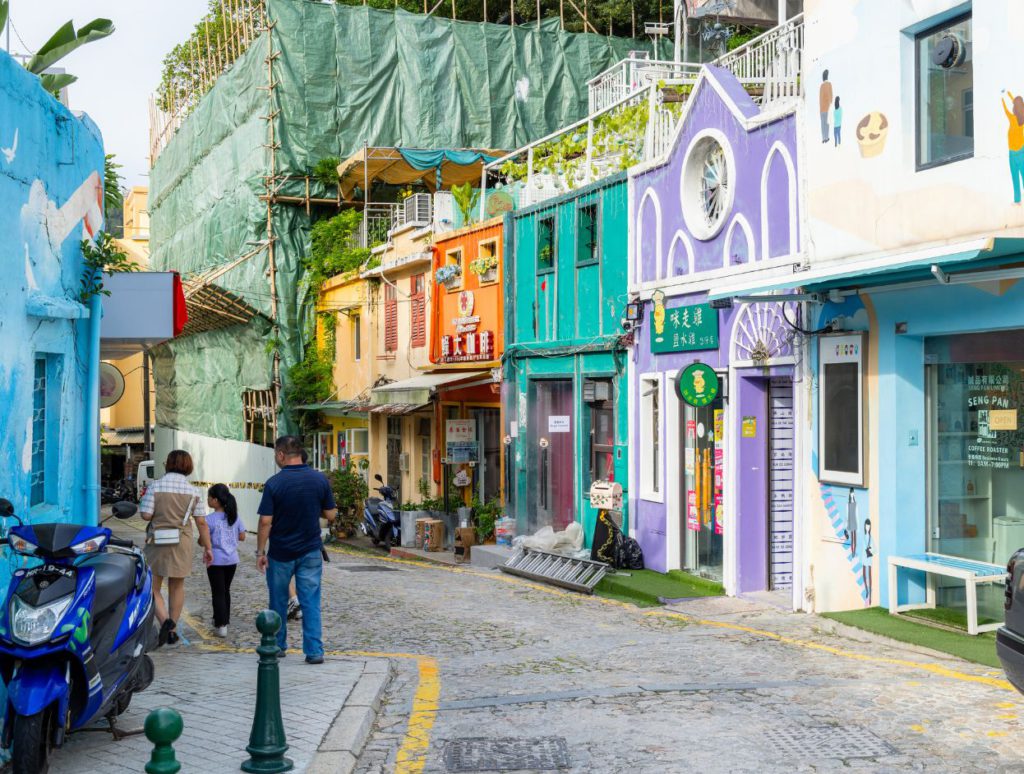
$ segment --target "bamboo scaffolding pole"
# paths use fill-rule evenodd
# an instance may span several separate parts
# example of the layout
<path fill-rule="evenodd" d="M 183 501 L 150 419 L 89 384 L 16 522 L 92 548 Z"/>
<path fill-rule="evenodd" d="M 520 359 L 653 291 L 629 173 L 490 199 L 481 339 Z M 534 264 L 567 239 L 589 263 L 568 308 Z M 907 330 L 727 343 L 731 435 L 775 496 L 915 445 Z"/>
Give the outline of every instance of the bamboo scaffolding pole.
<path fill-rule="evenodd" d="M 280 337 L 280 322 L 278 312 L 278 296 L 276 282 L 276 255 L 273 222 L 273 211 L 274 203 L 271 199 L 273 186 L 276 184 L 277 170 L 276 106 L 274 98 L 275 85 L 274 70 L 273 30 L 272 25 L 267 25 L 267 37 L 268 117 L 269 175 L 266 182 L 267 197 L 266 210 L 266 229 L 271 309 L 271 317 L 275 339 Z M 275 348 L 273 359 L 273 382 L 276 408 L 280 405 L 281 387 L 281 360 L 279 348 Z"/>

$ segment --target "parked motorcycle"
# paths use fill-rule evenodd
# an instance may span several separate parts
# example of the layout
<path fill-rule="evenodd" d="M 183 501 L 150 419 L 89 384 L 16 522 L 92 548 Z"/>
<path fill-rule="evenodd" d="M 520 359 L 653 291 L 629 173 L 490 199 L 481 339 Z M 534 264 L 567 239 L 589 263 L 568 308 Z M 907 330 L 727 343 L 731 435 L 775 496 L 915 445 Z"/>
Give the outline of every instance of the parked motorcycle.
<path fill-rule="evenodd" d="M 361 528 L 364 534 L 371 538 L 374 545 L 381 545 L 387 550 L 393 545 L 401 545 L 401 525 L 398 513 L 395 509 L 398 493 L 397 489 L 385 485 L 381 476 L 377 474 L 374 479 L 382 484 L 373 490 L 380 493 L 381 497 L 367 497 L 364 506 L 364 519 L 361 524 Z"/>
<path fill-rule="evenodd" d="M 0 498 L 0 518 L 18 522 L 0 540 L 20 561 L 0 606 L 0 676 L 8 688 L 1 745 L 10 751 L 14 774 L 39 774 L 48 770 L 50 751 L 63 745 L 66 735 L 105 717 L 116 740 L 121 737 L 114 720 L 127 709 L 134 693 L 147 689 L 154 677 L 154 664 L 147 653 L 155 644 L 151 573 L 140 549 L 131 541 L 114 537 L 108 527 L 71 524 L 24 524 L 9 501 Z M 112 515 L 123 519 L 133 516 L 137 508 L 129 503 L 116 503 Z"/>

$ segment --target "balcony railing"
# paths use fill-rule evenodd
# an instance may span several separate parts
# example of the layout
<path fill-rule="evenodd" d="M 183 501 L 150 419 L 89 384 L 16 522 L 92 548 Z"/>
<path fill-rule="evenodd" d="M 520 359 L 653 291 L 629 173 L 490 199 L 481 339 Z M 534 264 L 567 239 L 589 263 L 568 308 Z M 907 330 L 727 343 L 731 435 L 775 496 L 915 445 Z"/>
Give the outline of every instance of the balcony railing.
<path fill-rule="evenodd" d="M 659 82 L 696 80 L 701 65 L 650 59 L 646 52 L 632 51 L 627 57 L 588 81 L 588 113 L 597 113 L 619 102 L 626 97 Z"/>
<path fill-rule="evenodd" d="M 756 101 L 763 105 L 782 98 L 802 96 L 801 72 L 804 41 L 804 15 L 801 13 L 785 22 L 719 58 L 715 64 L 731 71 L 744 86 Z"/>
<path fill-rule="evenodd" d="M 370 203 L 366 205 L 364 217 L 358 235 L 360 246 L 371 248 L 388 242 L 394 232 L 403 228 L 431 228 L 436 232 L 448 231 L 454 227 L 454 200 L 450 191 L 439 191 L 433 194 L 420 193 L 409 196 L 399 203 Z"/>

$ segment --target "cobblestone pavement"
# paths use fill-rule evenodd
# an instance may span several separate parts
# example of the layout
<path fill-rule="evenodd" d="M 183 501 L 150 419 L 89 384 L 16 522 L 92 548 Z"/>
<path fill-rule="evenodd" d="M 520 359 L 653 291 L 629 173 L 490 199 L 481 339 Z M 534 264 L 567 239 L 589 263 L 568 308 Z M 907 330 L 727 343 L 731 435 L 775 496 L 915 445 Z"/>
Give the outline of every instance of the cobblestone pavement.
<path fill-rule="evenodd" d="M 512 764 L 534 771 L 545 770 L 545 761 L 528 757 L 531 752 L 565 750 L 574 772 L 794 772 L 835 770 L 969 772 L 1024 771 L 1023 703 L 998 671 L 886 640 L 813 616 L 785 612 L 764 603 L 718 598 L 652 611 L 560 591 L 490 571 L 439 568 L 342 550 L 325 569 L 324 598 L 325 645 L 333 652 L 392 654 L 394 674 L 372 733 L 355 769 L 359 772 L 505 770 Z M 235 584 L 231 645 L 255 644 L 254 616 L 266 601 L 265 587 L 246 544 Z M 188 610 L 198 630 L 210 623 L 207 580 L 197 572 L 188 583 Z M 526 745 L 504 744 L 505 759 L 469 740 L 518 740 Z M 437 660 L 439 700 L 431 699 L 432 663 L 412 656 Z M 291 646 L 299 647 L 299 632 L 289 631 Z"/>

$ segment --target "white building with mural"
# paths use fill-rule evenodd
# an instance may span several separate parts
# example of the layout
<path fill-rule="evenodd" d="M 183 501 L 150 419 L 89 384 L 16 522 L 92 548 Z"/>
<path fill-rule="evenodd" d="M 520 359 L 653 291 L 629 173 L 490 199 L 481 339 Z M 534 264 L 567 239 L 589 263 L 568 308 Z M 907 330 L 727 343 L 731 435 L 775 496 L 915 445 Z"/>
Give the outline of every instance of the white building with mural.
<path fill-rule="evenodd" d="M 805 92 L 807 259 L 798 276 L 773 283 L 753 282 L 731 288 L 734 294 L 802 291 L 810 294 L 805 345 L 807 411 L 798 417 L 798 429 L 807 439 L 803 587 L 804 607 L 822 611 L 877 605 L 940 605 L 969 615 L 1002 619 L 1002 586 L 973 582 L 994 575 L 1024 539 L 1024 428 L 1020 412 L 1024 394 L 1024 212 L 1024 58 L 1013 56 L 1024 40 L 1024 2 L 818 0 L 805 3 Z"/>

